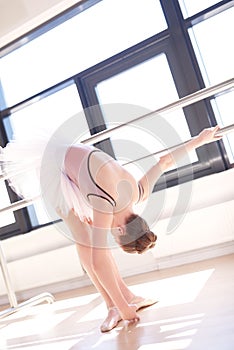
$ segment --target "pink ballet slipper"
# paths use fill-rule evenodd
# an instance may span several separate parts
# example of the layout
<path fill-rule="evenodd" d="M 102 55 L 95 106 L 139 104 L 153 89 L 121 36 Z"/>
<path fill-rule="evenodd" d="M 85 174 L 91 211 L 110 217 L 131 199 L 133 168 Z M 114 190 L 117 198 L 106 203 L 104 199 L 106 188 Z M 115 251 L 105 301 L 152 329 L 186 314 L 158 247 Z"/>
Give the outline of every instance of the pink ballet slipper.
<path fill-rule="evenodd" d="M 158 301 L 155 299 L 146 299 L 139 297 L 134 297 L 131 302 L 131 304 L 135 304 L 136 306 L 136 311 L 137 311 L 144 308 L 151 306 L 157 303 Z"/>
<path fill-rule="evenodd" d="M 122 319 L 117 308 L 116 307 L 112 307 L 108 309 L 108 314 L 106 318 L 102 324 L 100 328 L 101 332 L 107 332 L 111 330 L 116 327 L 121 320 Z"/>

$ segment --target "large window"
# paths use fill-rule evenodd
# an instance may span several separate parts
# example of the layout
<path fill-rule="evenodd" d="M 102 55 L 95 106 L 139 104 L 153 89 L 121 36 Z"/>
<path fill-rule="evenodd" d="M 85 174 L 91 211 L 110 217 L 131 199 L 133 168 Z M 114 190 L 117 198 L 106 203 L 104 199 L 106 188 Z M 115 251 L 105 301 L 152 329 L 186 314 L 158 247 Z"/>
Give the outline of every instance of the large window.
<path fill-rule="evenodd" d="M 51 133 L 75 114 L 79 120 L 77 131 L 78 135 L 85 130 L 85 136 L 127 121 L 157 109 L 193 92 L 233 77 L 233 57 L 232 42 L 234 1 L 145 0 L 143 5 L 142 0 L 88 0 L 29 34 L 13 45 L 9 45 L 1 50 L 1 73 L 0 96 L 1 112 L 0 129 L 2 146 L 13 136 L 23 140 L 28 134 L 35 135 L 39 129 Z M 233 123 L 233 92 L 228 91 L 182 109 L 145 120 L 141 123 L 120 131 L 98 145 L 117 158 L 124 164 L 130 160 L 129 170 L 138 176 L 142 163 L 131 163 L 138 158 L 168 146 L 174 141 L 163 134 L 158 122 L 160 120 L 175 132 L 180 141 L 185 141 L 205 127 L 218 123 L 223 126 Z M 227 169 L 234 163 L 234 135 L 230 134 L 223 141 L 202 147 L 192 154 L 190 160 L 183 166 L 182 181 L 190 180 L 191 169 L 195 178 Z M 4 237 L 28 231 L 38 226 L 50 223 L 41 202 L 39 201 L 32 206 L 1 218 L 0 236 Z M 18 199 L 5 183 L 1 182 L 0 208 Z M 170 169 L 165 176 L 166 186 L 172 186 L 178 183 L 176 169 Z M 79 112 L 93 105 L 100 106 L 98 115 Z M 138 144 L 138 148 L 126 147 L 126 143 Z M 121 109 L 129 105 L 136 108 Z M 117 108 L 107 108 L 112 105 Z M 155 190 L 161 190 L 159 185 Z"/>

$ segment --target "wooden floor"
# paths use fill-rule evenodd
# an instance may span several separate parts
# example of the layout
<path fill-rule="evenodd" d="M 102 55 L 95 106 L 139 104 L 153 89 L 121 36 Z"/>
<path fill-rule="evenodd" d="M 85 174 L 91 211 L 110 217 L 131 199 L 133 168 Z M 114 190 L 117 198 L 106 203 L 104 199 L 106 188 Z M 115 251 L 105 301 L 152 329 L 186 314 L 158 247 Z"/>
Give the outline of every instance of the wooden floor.
<path fill-rule="evenodd" d="M 140 322 L 133 326 L 127 328 L 121 321 L 117 328 L 108 333 L 103 334 L 99 331 L 99 327 L 105 315 L 105 307 L 100 297 L 92 287 L 58 295 L 54 304 L 43 304 L 25 309 L 10 316 L 0 319 L 0 349 L 51 350 L 98 350 L 102 349 L 111 350 L 178 350 L 182 349 L 197 350 L 234 350 L 234 255 L 227 256 L 180 267 L 155 272 L 129 278 L 127 282 L 133 291 L 140 295 L 148 297 L 155 297 L 160 301 L 155 305 L 139 312 Z"/>

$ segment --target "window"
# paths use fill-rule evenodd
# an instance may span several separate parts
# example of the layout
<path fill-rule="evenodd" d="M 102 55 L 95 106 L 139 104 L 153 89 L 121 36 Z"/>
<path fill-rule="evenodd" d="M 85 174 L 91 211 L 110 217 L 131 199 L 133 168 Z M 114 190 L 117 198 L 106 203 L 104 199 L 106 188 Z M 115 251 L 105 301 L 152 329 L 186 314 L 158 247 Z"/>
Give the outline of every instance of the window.
<path fill-rule="evenodd" d="M 234 7 L 233 7 L 201 22 L 192 26 L 189 30 L 189 33 L 193 42 L 193 46 L 196 51 L 196 54 L 206 85 L 213 85 L 228 79 L 232 77 L 234 72 L 233 67 L 234 53 L 230 48 L 231 41 L 232 43 L 234 26 L 233 21 L 234 11 Z"/>
<path fill-rule="evenodd" d="M 1 79 L 7 106 L 12 106 L 21 101 L 80 72 L 149 37 L 166 28 L 166 22 L 160 4 L 159 0 L 144 0 L 144 7 L 141 0 L 124 0 L 114 1 L 104 0 L 91 7 L 57 26 L 44 34 L 39 36 L 34 40 L 30 41 L 18 49 L 2 58 L 1 63 Z"/>
<path fill-rule="evenodd" d="M 87 0 L 21 39 L 18 44 L 10 45 L 2 50 L 0 95 L 1 113 L 0 125 L 1 141 L 3 145 L 14 135 L 18 138 L 24 139 L 28 133 L 36 135 L 36 128 L 51 133 L 76 114 L 78 122 L 77 137 L 81 135 L 89 136 L 115 124 L 122 123 L 159 108 L 202 88 L 218 83 L 233 76 L 233 61 L 232 42 L 234 1 L 144 0 L 101 0 Z M 180 141 L 185 141 L 205 127 L 219 123 L 224 126 L 233 123 L 232 111 L 233 107 L 233 92 L 229 91 L 158 117 L 177 136 L 176 140 L 166 135 L 162 141 L 154 117 L 123 129 L 97 145 L 117 158 L 138 177 L 149 164 L 148 160 L 140 161 L 136 164 L 128 163 L 135 158 L 143 157 Z M 190 160 L 182 166 L 182 181 L 191 180 L 191 169 L 195 178 L 228 169 L 234 161 L 234 134 L 229 134 L 223 141 L 202 147 L 192 154 Z M 49 219 L 40 201 L 30 207 L 5 216 L 0 233 L 1 237 L 26 232 L 38 226 L 50 223 Z M 5 206 L 17 199 L 10 189 L 1 183 L 1 207 Z M 167 187 L 178 184 L 176 169 L 170 169 L 165 175 Z M 86 113 L 86 109 L 94 105 L 98 107 L 98 114 Z"/>

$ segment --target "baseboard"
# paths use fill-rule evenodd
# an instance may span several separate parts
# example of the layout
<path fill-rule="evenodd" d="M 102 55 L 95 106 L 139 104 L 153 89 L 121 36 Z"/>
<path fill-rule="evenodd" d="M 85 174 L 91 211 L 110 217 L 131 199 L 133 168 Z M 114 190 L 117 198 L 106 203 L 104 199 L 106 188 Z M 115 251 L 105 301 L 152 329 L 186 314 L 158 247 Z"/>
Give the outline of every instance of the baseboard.
<path fill-rule="evenodd" d="M 137 270 L 131 269 L 125 271 L 123 277 L 128 277 L 152 271 L 165 269 L 201 261 L 232 254 L 234 253 L 234 241 L 226 242 L 202 248 L 187 252 L 183 252 L 178 254 L 155 259 L 155 263 L 146 266 L 142 266 L 142 270 L 138 268 Z M 72 290 L 78 289 L 92 284 L 88 276 L 85 275 L 76 279 L 62 281 L 49 285 L 43 286 L 28 290 L 16 292 L 16 296 L 19 303 L 20 302 L 31 298 L 41 293 L 48 292 L 52 294 L 55 294 Z M 4 296 L 0 296 L 0 305 L 8 305 L 8 299 L 6 295 L 2 295 Z"/>
<path fill-rule="evenodd" d="M 195 262 L 207 260 L 218 257 L 233 254 L 234 252 L 234 241 L 228 241 L 230 242 L 225 242 L 214 245 L 201 248 L 186 252 L 179 253 L 174 255 L 168 256 L 158 259 L 157 268 L 161 270 L 161 269 L 170 268 L 177 266 L 182 266 L 180 265 L 195 263 Z"/>

